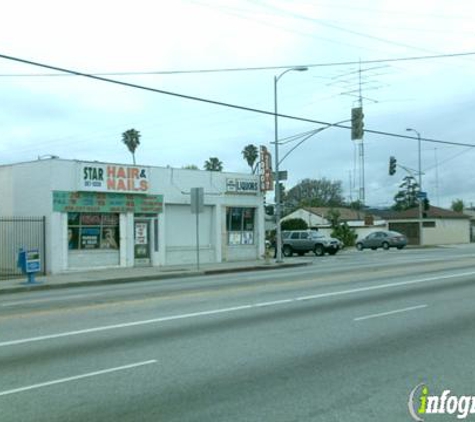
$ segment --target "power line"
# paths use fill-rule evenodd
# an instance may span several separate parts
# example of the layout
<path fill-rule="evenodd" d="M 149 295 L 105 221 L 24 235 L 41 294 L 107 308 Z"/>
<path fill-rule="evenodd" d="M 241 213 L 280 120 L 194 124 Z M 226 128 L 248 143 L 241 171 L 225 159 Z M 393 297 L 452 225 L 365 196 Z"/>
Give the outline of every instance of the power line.
<path fill-rule="evenodd" d="M 77 71 L 58 67 L 11 56 L 0 54 L 0 58 L 33 66 L 83 77 L 91 79 L 123 86 L 161 94 L 198 102 L 250 112 L 256 113 L 269 116 L 275 116 L 274 112 L 219 101 L 162 90 L 141 85 L 135 84 Z M 340 124 L 336 124 L 312 119 L 289 115 L 281 114 L 276 115 L 282 118 L 286 118 L 292 120 L 334 127 L 349 130 L 351 130 L 351 126 Z M 418 140 L 416 137 L 377 130 L 365 129 L 365 132 L 373 134 L 399 138 Z M 421 141 L 443 144 L 471 147 L 475 147 L 475 144 L 462 143 L 446 141 L 429 138 L 421 138 Z"/>
<path fill-rule="evenodd" d="M 73 71 L 68 71 L 50 66 L 42 66 L 29 61 L 16 60 L 28 64 L 35 65 L 55 70 L 62 73 L 36 73 L 24 74 L 18 73 L 4 74 L 0 74 L 0 77 L 54 77 L 77 76 L 126 76 L 161 75 L 195 74 L 206 73 L 219 73 L 236 72 L 255 71 L 278 70 L 296 67 L 306 67 L 310 68 L 342 66 L 350 66 L 362 64 L 371 64 L 397 62 L 427 60 L 431 60 L 445 58 L 451 58 L 475 55 L 475 52 L 465 52 L 463 53 L 452 53 L 423 56 L 414 56 L 383 59 L 365 60 L 306 64 L 273 66 L 250 67 L 234 68 L 201 69 L 183 70 L 153 71 L 103 72 L 86 74 Z M 12 60 L 16 59 L 9 56 L 0 55 L 0 57 Z"/>

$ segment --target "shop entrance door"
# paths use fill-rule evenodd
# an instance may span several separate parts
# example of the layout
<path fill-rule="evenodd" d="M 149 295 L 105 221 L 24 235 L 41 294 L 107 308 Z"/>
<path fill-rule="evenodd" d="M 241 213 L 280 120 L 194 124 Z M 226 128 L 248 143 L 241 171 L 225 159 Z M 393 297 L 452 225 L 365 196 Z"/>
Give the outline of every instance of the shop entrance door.
<path fill-rule="evenodd" d="M 151 221 L 147 219 L 134 219 L 134 262 L 135 266 L 151 266 L 151 238 L 150 233 Z"/>

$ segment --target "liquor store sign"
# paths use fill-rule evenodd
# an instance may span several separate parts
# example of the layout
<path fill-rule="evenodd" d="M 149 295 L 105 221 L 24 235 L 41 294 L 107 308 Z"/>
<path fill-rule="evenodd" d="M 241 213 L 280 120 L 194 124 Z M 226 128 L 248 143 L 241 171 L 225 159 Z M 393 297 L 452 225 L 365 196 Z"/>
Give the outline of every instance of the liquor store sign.
<path fill-rule="evenodd" d="M 247 194 L 257 194 L 259 190 L 259 185 L 257 181 L 252 179 L 245 179 L 228 178 L 226 181 L 226 190 L 227 192 Z"/>
<path fill-rule="evenodd" d="M 78 190 L 83 191 L 108 192 L 115 193 L 148 193 L 150 190 L 150 178 L 149 169 L 145 167 L 135 166 L 129 166 L 109 164 L 89 163 L 81 163 L 79 171 Z"/>

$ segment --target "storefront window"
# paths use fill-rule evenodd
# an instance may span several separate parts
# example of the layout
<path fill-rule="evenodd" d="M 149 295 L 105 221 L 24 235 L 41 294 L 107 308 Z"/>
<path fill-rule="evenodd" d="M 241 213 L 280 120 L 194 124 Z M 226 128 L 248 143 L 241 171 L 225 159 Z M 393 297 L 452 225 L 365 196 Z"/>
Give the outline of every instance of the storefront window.
<path fill-rule="evenodd" d="M 115 249 L 119 249 L 119 214 L 80 213 L 68 213 L 68 249 L 73 250 Z"/>
<path fill-rule="evenodd" d="M 230 208 L 229 210 L 230 218 L 228 231 L 241 231 L 242 229 L 242 219 L 243 209 L 241 208 Z"/>
<path fill-rule="evenodd" d="M 231 245 L 249 245 L 254 244 L 254 218 L 255 212 L 254 208 L 227 208 L 227 220 L 228 244 Z"/>

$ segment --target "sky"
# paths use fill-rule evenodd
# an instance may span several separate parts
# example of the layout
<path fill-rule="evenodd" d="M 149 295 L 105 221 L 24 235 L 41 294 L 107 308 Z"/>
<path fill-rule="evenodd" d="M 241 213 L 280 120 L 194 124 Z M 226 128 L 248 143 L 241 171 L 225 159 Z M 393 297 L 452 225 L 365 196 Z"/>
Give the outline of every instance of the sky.
<path fill-rule="evenodd" d="M 302 119 L 278 118 L 279 154 L 281 158 L 302 139 L 295 136 L 350 118 L 352 108 L 358 106 L 361 87 L 365 129 L 381 133 L 365 132 L 363 143 L 365 204 L 375 207 L 391 206 L 401 180 L 410 172 L 418 174 L 418 142 L 415 132 L 406 132 L 406 127 L 416 129 L 421 134 L 422 187 L 432 204 L 448 208 L 456 198 L 475 206 L 475 181 L 473 164 L 475 157 L 474 115 L 475 111 L 475 2 L 468 0 L 241 0 L 157 0 L 111 1 L 7 0 L 3 6 L 0 30 L 0 55 L 72 70 L 158 90 L 154 92 L 58 72 L 0 57 L 1 126 L 0 165 L 33 160 L 51 155 L 69 159 L 132 163 L 132 156 L 121 141 L 123 132 L 133 127 L 142 134 L 136 156 L 138 165 L 181 167 L 192 164 L 202 168 L 208 157 L 219 157 L 226 171 L 250 173 L 240 151 L 248 144 L 265 145 L 274 154 L 274 78 L 278 76 L 277 91 L 278 113 Z M 288 171 L 287 190 L 305 178 L 342 181 L 345 199 L 356 201 L 362 185 L 360 150 L 347 129 L 331 127 L 317 133 L 293 150 L 282 162 L 279 169 Z M 177 94 L 268 112 L 262 113 L 193 100 L 167 93 Z M 388 174 L 389 156 L 395 156 L 400 166 L 393 177 Z M 284 71 L 298 66 L 307 66 L 306 72 Z"/>

